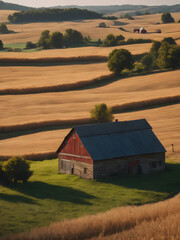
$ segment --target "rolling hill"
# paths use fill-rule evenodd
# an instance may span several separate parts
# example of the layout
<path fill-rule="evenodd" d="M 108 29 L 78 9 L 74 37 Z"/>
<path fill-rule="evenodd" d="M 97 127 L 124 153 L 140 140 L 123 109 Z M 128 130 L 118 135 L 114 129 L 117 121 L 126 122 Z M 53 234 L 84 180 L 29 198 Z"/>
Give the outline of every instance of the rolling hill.
<path fill-rule="evenodd" d="M 25 6 L 21 6 L 23 5 L 9 3 L 1 1 L 0 2 L 0 10 L 11 10 L 22 11 L 32 9 L 32 8 Z"/>

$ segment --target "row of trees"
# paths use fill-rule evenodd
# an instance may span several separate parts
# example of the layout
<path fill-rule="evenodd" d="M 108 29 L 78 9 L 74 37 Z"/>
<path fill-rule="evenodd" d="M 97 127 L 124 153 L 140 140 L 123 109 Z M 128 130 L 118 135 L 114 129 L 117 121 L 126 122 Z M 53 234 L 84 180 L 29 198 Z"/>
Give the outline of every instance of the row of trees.
<path fill-rule="evenodd" d="M 42 9 L 30 10 L 18 12 L 13 13 L 13 14 L 8 16 L 8 20 L 12 23 L 37 22 L 45 22 L 64 21 L 74 20 L 89 19 L 97 19 L 102 18 L 102 15 L 96 12 L 87 10 L 85 9 L 72 8 L 68 8 L 66 9 Z"/>
<path fill-rule="evenodd" d="M 168 38 L 164 38 L 161 42 L 155 41 L 153 43 L 149 53 L 142 57 L 142 58 L 139 63 L 134 63 L 133 57 L 132 55 L 128 50 L 124 49 L 116 49 L 112 51 L 109 55 L 108 60 L 108 65 L 109 69 L 117 75 L 121 74 L 123 70 L 130 70 L 138 72 L 139 71 L 145 71 L 159 68 L 163 69 L 164 68 L 169 68 L 174 69 L 180 67 L 180 46 L 176 44 L 175 40 L 173 38 L 169 37 Z"/>
<path fill-rule="evenodd" d="M 125 37 L 123 35 L 119 35 L 115 36 L 112 34 L 108 34 L 104 40 L 102 46 L 107 46 L 105 47 L 112 46 L 126 45 L 131 44 L 146 43 L 150 43 L 153 41 L 150 39 L 145 39 L 139 38 L 141 39 L 136 39 L 130 38 L 125 41 Z"/>
<path fill-rule="evenodd" d="M 75 45 L 82 44 L 85 40 L 82 35 L 79 31 L 75 30 L 68 28 L 70 29 L 66 29 L 64 34 L 63 34 L 60 32 L 55 32 L 51 34 L 50 34 L 49 30 L 46 30 L 42 32 L 40 38 L 38 42 L 38 46 L 42 47 L 44 49 L 55 48 L 70 47 Z"/>
<path fill-rule="evenodd" d="M 29 164 L 24 158 L 20 157 L 13 157 L 9 159 L 9 160 L 2 163 L 0 163 L 0 183 L 3 184 L 13 183 L 22 182 L 26 182 L 33 173 L 30 169 L 30 165 Z"/>

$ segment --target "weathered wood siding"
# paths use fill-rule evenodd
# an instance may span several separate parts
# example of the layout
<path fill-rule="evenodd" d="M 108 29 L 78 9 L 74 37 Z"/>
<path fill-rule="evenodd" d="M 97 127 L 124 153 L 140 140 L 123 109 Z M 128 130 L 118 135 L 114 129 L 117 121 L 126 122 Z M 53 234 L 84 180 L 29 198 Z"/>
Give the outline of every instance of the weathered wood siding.
<path fill-rule="evenodd" d="M 77 175 L 83 178 L 88 179 L 93 179 L 93 162 L 91 158 L 86 150 L 79 137 L 75 131 L 74 132 L 73 130 L 64 143 L 61 150 L 58 155 L 59 161 L 58 160 L 58 165 L 59 173 L 72 174 Z"/>
<path fill-rule="evenodd" d="M 142 155 L 124 158 L 114 159 L 104 160 L 98 161 L 94 161 L 94 179 L 113 175 L 132 174 L 147 174 L 151 172 L 162 170 L 165 168 L 165 153 L 155 153 L 157 154 L 152 154 Z"/>

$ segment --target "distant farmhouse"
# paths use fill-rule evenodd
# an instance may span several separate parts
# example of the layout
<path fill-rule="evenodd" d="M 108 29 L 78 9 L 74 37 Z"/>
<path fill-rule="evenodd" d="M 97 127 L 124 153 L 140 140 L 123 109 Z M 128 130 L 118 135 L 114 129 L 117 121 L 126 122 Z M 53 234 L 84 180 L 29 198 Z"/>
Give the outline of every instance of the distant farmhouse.
<path fill-rule="evenodd" d="M 165 149 L 153 132 L 152 128 L 146 120 L 142 118 L 142 120 L 129 121 L 123 122 L 103 123 L 79 126 L 73 128 L 65 138 L 57 151 L 59 160 L 58 161 L 59 173 L 74 174 L 86 179 L 96 179 L 102 177 L 113 175 L 130 174 L 145 174 L 165 169 Z"/>
<path fill-rule="evenodd" d="M 147 30 L 143 27 L 139 28 L 134 28 L 134 33 L 142 33 L 140 34 L 144 33 L 147 33 Z"/>

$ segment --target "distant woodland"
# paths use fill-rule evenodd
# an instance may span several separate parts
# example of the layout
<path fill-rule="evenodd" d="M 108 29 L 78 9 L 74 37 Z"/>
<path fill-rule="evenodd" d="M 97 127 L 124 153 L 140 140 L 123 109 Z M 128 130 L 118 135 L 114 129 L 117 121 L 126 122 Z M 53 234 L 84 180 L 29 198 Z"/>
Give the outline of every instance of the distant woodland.
<path fill-rule="evenodd" d="M 16 12 L 13 14 L 8 16 L 8 20 L 12 23 L 20 23 L 39 22 L 44 22 L 65 21 L 72 20 L 91 19 L 97 19 L 102 18 L 102 15 L 98 13 L 84 9 L 70 8 L 66 9 L 48 9 L 30 10 L 18 12 Z"/>

